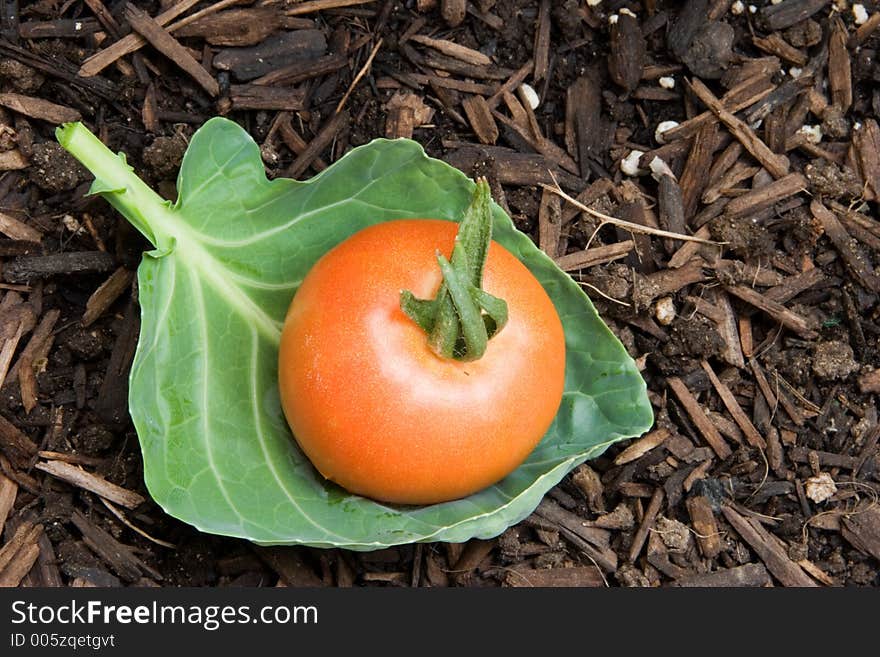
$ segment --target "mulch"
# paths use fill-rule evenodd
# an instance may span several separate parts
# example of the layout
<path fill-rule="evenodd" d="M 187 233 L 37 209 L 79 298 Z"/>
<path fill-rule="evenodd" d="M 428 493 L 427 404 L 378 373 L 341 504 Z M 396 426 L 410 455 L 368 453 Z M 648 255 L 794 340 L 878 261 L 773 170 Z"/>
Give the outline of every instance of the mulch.
<path fill-rule="evenodd" d="M 879 391 L 880 167 L 878 4 L 811 0 L 759 1 L 354 0 L 177 2 L 0 0 L 0 586 L 805 586 L 880 585 L 880 425 L 875 401 Z M 294 547 L 265 548 L 202 533 L 163 514 L 144 489 L 138 440 L 128 416 L 126 383 L 140 326 L 133 274 L 147 245 L 103 200 L 84 197 L 90 176 L 53 141 L 56 124 L 82 118 L 112 149 L 125 151 L 137 172 L 169 199 L 186 141 L 200 124 L 218 113 L 239 122 L 257 139 L 269 176 L 311 177 L 351 148 L 377 137 L 412 137 L 434 156 L 490 181 L 494 197 L 547 254 L 584 286 L 602 315 L 644 372 L 657 423 L 646 436 L 616 445 L 565 478 L 526 520 L 492 540 L 411 545 L 364 553 Z"/>

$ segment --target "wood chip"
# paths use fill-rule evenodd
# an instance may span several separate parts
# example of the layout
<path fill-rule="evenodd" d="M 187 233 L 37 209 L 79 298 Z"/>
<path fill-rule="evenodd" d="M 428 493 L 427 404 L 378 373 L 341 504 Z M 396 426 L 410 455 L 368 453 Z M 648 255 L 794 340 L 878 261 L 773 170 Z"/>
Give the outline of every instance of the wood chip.
<path fill-rule="evenodd" d="M 758 522 L 753 519 L 745 518 L 730 506 L 726 505 L 722 507 L 722 513 L 735 530 L 756 553 L 776 579 L 780 581 L 784 586 L 801 587 L 815 587 L 816 583 L 796 563 L 792 561 L 774 537 Z"/>
<path fill-rule="evenodd" d="M 799 173 L 792 173 L 776 180 L 769 184 L 752 190 L 732 200 L 726 205 L 724 215 L 733 218 L 737 218 L 751 214 L 755 214 L 802 191 L 806 190 L 809 186 L 805 177 Z"/>
<path fill-rule="evenodd" d="M 504 579 L 505 585 L 512 587 L 551 587 L 555 588 L 564 587 L 600 587 L 606 584 L 600 570 L 593 566 L 583 566 L 543 569 L 518 566 L 514 566 L 505 570 Z"/>
<path fill-rule="evenodd" d="M 829 0 L 788 0 L 777 4 L 767 4 L 760 12 L 761 21 L 768 30 L 775 31 L 787 28 L 807 19 L 829 4 Z"/>
<path fill-rule="evenodd" d="M 77 74 L 82 77 L 90 77 L 96 75 L 114 62 L 130 53 L 135 52 L 148 43 L 140 35 L 132 33 L 115 42 L 108 47 L 96 53 L 85 60 Z M 201 0 L 182 0 L 171 5 L 168 9 L 156 16 L 154 20 L 161 26 L 165 26 L 197 4 Z M 234 4 L 239 0 L 231 0 L 225 3 L 214 3 L 227 5 Z"/>
<path fill-rule="evenodd" d="M 550 14 L 551 4 L 550 0 L 542 0 L 538 10 L 538 20 L 535 32 L 534 53 L 534 68 L 533 77 L 535 82 L 539 82 L 547 76 L 549 68 L 549 57 L 551 30 L 551 19 Z"/>
<path fill-rule="evenodd" d="M 1 233 L 15 240 L 22 240 L 39 243 L 42 238 L 42 233 L 38 230 L 22 222 L 7 214 L 0 212 L 0 233 Z"/>
<path fill-rule="evenodd" d="M 880 26 L 880 12 L 874 11 L 866 22 L 859 26 L 850 38 L 848 42 L 848 47 L 854 50 L 865 42 Z"/>
<path fill-rule="evenodd" d="M 664 497 L 664 492 L 662 487 L 656 487 L 653 493 L 647 509 L 646 509 L 641 523 L 634 536 L 628 555 L 628 559 L 630 563 L 635 563 L 646 541 L 648 534 L 661 507 Z"/>
<path fill-rule="evenodd" d="M 331 143 L 343 126 L 348 125 L 349 113 L 344 110 L 338 113 L 334 113 L 308 145 L 285 171 L 284 176 L 290 178 L 296 178 L 306 171 L 314 159 Z"/>
<path fill-rule="evenodd" d="M 574 271 L 613 261 L 627 256 L 634 247 L 634 243 L 631 239 L 622 242 L 600 247 L 596 247 L 571 253 L 556 259 L 556 264 L 564 271 Z"/>
<path fill-rule="evenodd" d="M 33 118 L 56 124 L 79 121 L 82 117 L 79 112 L 71 108 L 53 103 L 42 99 L 15 93 L 9 92 L 0 94 L 0 104 L 20 114 Z"/>
<path fill-rule="evenodd" d="M 800 315 L 786 308 L 779 303 L 752 289 L 741 285 L 725 286 L 726 290 L 733 295 L 763 311 L 780 323 L 806 339 L 811 340 L 818 338 L 818 333 L 810 327 L 808 321 Z"/>
<path fill-rule="evenodd" d="M 245 84 L 243 85 L 230 85 L 229 94 L 230 110 L 265 110 L 296 111 L 304 109 L 305 90 L 289 86 L 278 86 L 272 87 L 253 84 Z"/>
<path fill-rule="evenodd" d="M 133 271 L 120 267 L 105 281 L 95 291 L 86 302 L 86 309 L 81 320 L 82 326 L 86 327 L 90 325 L 104 313 L 121 295 L 130 285 L 135 275 Z"/>
<path fill-rule="evenodd" d="M 754 76 L 749 76 L 741 82 L 732 87 L 721 97 L 720 101 L 727 110 L 734 113 L 751 106 L 764 98 L 776 88 L 770 78 L 770 74 Z M 677 126 L 663 133 L 664 141 L 672 142 L 690 137 L 698 132 L 706 123 L 716 121 L 715 115 L 710 109 L 682 122 Z"/>
<path fill-rule="evenodd" d="M 41 532 L 38 538 L 39 555 L 37 563 L 41 580 L 40 587 L 59 588 L 64 586 L 58 565 L 58 561 L 51 541 L 45 532 Z"/>
<path fill-rule="evenodd" d="M 745 367 L 745 360 L 742 346 L 741 333 L 737 316 L 734 311 L 728 295 L 719 288 L 714 290 L 711 295 L 720 314 L 719 319 L 716 323 L 719 334 L 724 342 L 721 356 L 727 363 L 741 369 Z"/>
<path fill-rule="evenodd" d="M 671 257 L 668 263 L 668 266 L 675 269 L 680 268 L 692 262 L 697 254 L 704 246 L 698 241 L 685 241 L 682 245 Z M 707 240 L 711 239 L 711 235 L 709 227 L 705 225 L 699 228 L 693 235 L 702 240 Z"/>
<path fill-rule="evenodd" d="M 113 502 L 130 509 L 136 508 L 145 501 L 141 495 L 112 483 L 100 476 L 88 472 L 74 465 L 58 461 L 47 461 L 37 463 L 35 467 L 70 484 L 92 492 Z"/>
<path fill-rule="evenodd" d="M 848 33 L 846 28 L 839 16 L 834 16 L 830 21 L 831 30 L 828 49 L 828 79 L 831 92 L 832 104 L 839 108 L 842 113 L 846 113 L 851 106 L 853 101 L 852 80 L 850 58 L 850 54 L 847 48 Z"/>
<path fill-rule="evenodd" d="M 409 39 L 430 47 L 446 55 L 477 66 L 487 66 L 492 64 L 491 58 L 481 52 L 445 39 L 437 39 L 422 35 L 414 35 Z"/>
<path fill-rule="evenodd" d="M 25 157 L 19 149 L 15 148 L 8 151 L 0 152 L 0 171 L 8 171 L 19 170 L 27 168 L 30 164 L 29 160 Z"/>
<path fill-rule="evenodd" d="M 25 356 L 20 359 L 20 366 L 18 372 L 18 376 L 20 387 L 20 395 L 23 407 L 26 414 L 30 414 L 36 406 L 38 402 L 38 392 L 35 372 L 33 362 L 30 357 Z"/>
<path fill-rule="evenodd" d="M 786 412 L 792 420 L 798 426 L 803 426 L 806 421 L 799 409 L 794 405 L 782 391 L 774 391 L 771 387 L 762 369 L 755 360 L 750 360 L 750 366 L 756 381 L 770 408 L 775 409 L 777 402 L 781 403 Z"/>
<path fill-rule="evenodd" d="M 711 91 L 699 79 L 695 78 L 690 82 L 690 87 L 700 100 L 705 103 L 718 118 L 755 158 L 776 178 L 781 178 L 789 173 L 789 160 L 783 156 L 773 153 L 748 125 L 725 108 L 723 103 L 717 99 Z"/>
<path fill-rule="evenodd" d="M 0 472 L 0 536 L 2 536 L 4 527 L 9 515 L 12 510 L 17 496 L 18 486 L 14 480 L 8 478 Z"/>
<path fill-rule="evenodd" d="M 857 243 L 851 238 L 834 213 L 827 209 L 817 198 L 811 202 L 810 207 L 811 213 L 821 224 L 826 234 L 855 278 L 867 289 L 875 293 L 880 292 L 880 277 L 875 272 L 869 258 L 859 250 Z"/>
<path fill-rule="evenodd" d="M 25 467 L 29 465 L 31 458 L 37 453 L 38 448 L 29 437 L 0 414 L 0 450 L 8 456 L 16 465 Z"/>
<path fill-rule="evenodd" d="M 313 59 L 299 59 L 293 63 L 270 71 L 253 80 L 253 84 L 266 85 L 294 85 L 304 81 L 338 71 L 347 65 L 349 59 L 344 55 L 335 53 Z M 250 80 L 250 72 L 246 77 Z M 260 71 L 254 69 L 254 74 Z"/>
<path fill-rule="evenodd" d="M 703 495 L 694 495 L 685 501 L 692 525 L 697 534 L 697 544 L 700 548 L 700 552 L 708 559 L 713 559 L 718 556 L 723 546 L 715 517 L 708 499 Z"/>
<path fill-rule="evenodd" d="M 770 575 L 763 564 L 750 564 L 724 569 L 708 573 L 695 573 L 686 575 L 674 582 L 674 586 L 689 587 L 722 588 L 743 587 L 768 587 L 773 585 Z"/>
<path fill-rule="evenodd" d="M 684 219 L 689 222 L 695 213 L 700 199 L 707 183 L 715 147 L 717 124 L 707 122 L 697 133 L 693 138 L 690 151 L 680 182 L 683 204 Z"/>
<path fill-rule="evenodd" d="M 880 198 L 880 127 L 874 118 L 866 118 L 861 129 L 853 130 L 853 145 L 856 150 L 864 186 L 863 193 L 865 200 L 876 201 Z"/>
<path fill-rule="evenodd" d="M 18 371 L 24 362 L 40 362 L 43 358 L 47 357 L 54 340 L 53 330 L 60 316 L 60 310 L 54 308 L 44 313 L 39 323 L 34 330 L 27 344 L 14 365 L 9 369 L 8 376 L 13 380 L 18 377 Z"/>
<path fill-rule="evenodd" d="M 609 73 L 613 81 L 622 87 L 625 92 L 632 92 L 639 83 L 646 58 L 646 42 L 636 18 L 630 14 L 621 12 L 616 23 L 612 23 L 610 27 L 610 54 L 608 60 Z"/>
<path fill-rule="evenodd" d="M 33 280 L 59 274 L 90 273 L 100 273 L 112 270 L 116 263 L 114 256 L 108 253 L 100 251 L 92 251 L 78 252 L 73 251 L 44 255 L 21 256 L 5 264 L 3 271 L 4 280 L 14 283 L 28 283 Z"/>
<path fill-rule="evenodd" d="M 545 188 L 542 192 L 539 208 L 538 219 L 539 228 L 538 235 L 539 248 L 551 258 L 555 259 L 558 255 L 561 232 L 561 198 Z"/>
<path fill-rule="evenodd" d="M 462 101 L 462 106 L 473 130 L 482 144 L 494 144 L 497 140 L 499 136 L 499 131 L 491 110 L 483 97 L 478 95 L 472 95 Z"/>
<path fill-rule="evenodd" d="M 806 447 L 798 445 L 792 445 L 788 451 L 788 455 L 792 462 L 813 464 L 818 463 L 819 466 L 845 468 L 851 470 L 855 470 L 859 464 L 859 458 L 847 455 L 818 450 L 812 450 Z"/>
<path fill-rule="evenodd" d="M 16 529 L 12 536 L 0 549 L 0 576 L 10 565 L 14 563 L 20 552 L 31 546 L 36 546 L 39 536 L 43 530 L 43 526 L 39 524 L 35 524 L 29 521 L 23 521 Z"/>
<path fill-rule="evenodd" d="M 338 9 L 372 3 L 377 0 L 306 0 L 306 1 L 298 3 L 285 10 L 286 16 L 296 16 L 308 14 L 331 9 Z"/>
<path fill-rule="evenodd" d="M 602 117 L 602 91 L 598 82 L 591 76 L 582 76 L 573 82 L 566 92 L 566 129 L 572 133 L 575 143 L 567 145 L 570 152 L 576 153 L 581 177 L 588 178 L 593 170 L 591 163 L 601 160 L 604 156 L 605 147 L 608 141 L 608 126 Z"/>
<path fill-rule="evenodd" d="M 323 585 L 323 581 L 305 561 L 302 548 L 287 546 L 284 547 L 260 547 L 256 548 L 257 555 L 266 562 L 279 576 L 288 587 L 315 587 Z"/>
<path fill-rule="evenodd" d="M 465 171 L 473 170 L 475 164 L 488 159 L 494 162 L 494 172 L 498 182 L 504 185 L 521 185 L 558 184 L 565 189 L 579 190 L 584 187 L 581 179 L 556 168 L 555 164 L 542 155 L 530 153 L 520 153 L 504 147 L 473 144 L 467 144 L 446 155 L 445 161 L 455 167 Z"/>
<path fill-rule="evenodd" d="M 38 544 L 32 544 L 23 548 L 16 554 L 13 562 L 5 569 L 0 572 L 0 588 L 9 588 L 18 586 L 31 569 L 38 558 L 40 550 Z"/>
<path fill-rule="evenodd" d="M 634 461 L 653 449 L 660 446 L 670 436 L 670 431 L 664 427 L 650 432 L 624 449 L 614 460 L 614 464 L 619 466 Z"/>
<path fill-rule="evenodd" d="M 468 573 L 478 568 L 495 547 L 496 541 L 492 540 L 470 539 L 465 545 L 459 557 L 455 562 L 452 569 L 458 574 Z"/>
<path fill-rule="evenodd" d="M 683 381 L 677 377 L 668 377 L 667 383 L 694 423 L 706 442 L 721 460 L 725 459 L 732 454 L 732 450 L 706 415 L 702 407 L 685 385 Z"/>
<path fill-rule="evenodd" d="M 731 391 L 717 376 L 707 361 L 703 359 L 701 366 L 708 376 L 713 386 L 730 414 L 743 433 L 747 441 L 754 447 L 762 449 L 766 449 L 766 442 L 754 426 L 751 421 L 742 409 Z"/>
<path fill-rule="evenodd" d="M 633 299 L 637 309 L 649 307 L 654 299 L 676 292 L 686 286 L 705 280 L 706 276 L 703 271 L 703 262 L 695 258 L 689 263 L 677 269 L 672 268 L 658 271 L 647 276 L 636 275 L 633 287 Z"/>
<path fill-rule="evenodd" d="M 880 369 L 875 369 L 858 376 L 858 384 L 861 391 L 866 394 L 880 392 Z"/>
<path fill-rule="evenodd" d="M 434 110 L 425 104 L 422 98 L 416 94 L 396 92 L 388 102 L 386 106 L 387 113 L 386 117 L 385 134 L 386 138 L 411 138 L 416 127 L 430 122 L 434 114 Z"/>
<path fill-rule="evenodd" d="M 845 514 L 841 522 L 841 533 L 845 539 L 860 551 L 877 559 L 880 560 L 880 508 L 870 503 L 862 503 L 854 512 Z"/>
<path fill-rule="evenodd" d="M 251 46 L 261 43 L 284 24 L 283 16 L 277 7 L 251 7 L 228 10 L 205 16 L 175 31 L 177 37 L 201 37 L 213 46 L 229 46 L 240 47 Z"/>
<path fill-rule="evenodd" d="M 566 540 L 573 543 L 606 572 L 614 572 L 617 568 L 617 555 L 609 546 L 609 531 L 598 528 L 588 526 L 583 518 L 563 508 L 548 498 L 544 498 L 535 511 L 535 515 L 549 524 L 544 528 L 557 529 Z"/>
<path fill-rule="evenodd" d="M 108 532 L 95 524 L 78 511 L 74 511 L 70 518 L 72 522 L 82 534 L 84 543 L 108 565 L 110 569 L 123 580 L 130 583 L 138 581 L 141 577 L 142 573 L 148 570 L 141 560 L 137 558 L 130 547 L 119 542 Z M 154 572 L 154 576 L 159 574 Z"/>
<path fill-rule="evenodd" d="M 753 36 L 752 41 L 757 48 L 769 54 L 773 54 L 798 66 L 804 66 L 808 60 L 806 53 L 792 46 L 776 31 L 765 37 Z"/>
<path fill-rule="evenodd" d="M 658 200 L 659 212 L 658 219 L 661 229 L 676 233 L 686 234 L 687 230 L 686 214 L 682 190 L 680 186 L 672 175 L 661 175 L 658 185 Z M 668 238 L 663 241 L 667 253 L 671 255 L 682 246 L 682 241 Z"/>
<path fill-rule="evenodd" d="M 219 95 L 219 84 L 195 58 L 155 20 L 146 13 L 129 2 L 125 7 L 125 16 L 130 26 L 152 45 L 190 76 L 211 96 L 215 97 Z"/>
<path fill-rule="evenodd" d="M 305 141 L 293 127 L 292 122 L 292 117 L 290 113 L 280 112 L 278 118 L 278 132 L 287 147 L 296 155 L 300 155 L 307 149 L 308 145 Z M 311 168 L 316 171 L 321 171 L 327 168 L 326 162 L 319 157 L 312 159 Z"/>
<path fill-rule="evenodd" d="M 826 279 L 824 273 L 818 267 L 814 267 L 799 274 L 787 277 L 779 284 L 765 291 L 765 296 L 773 301 L 780 303 L 786 303 L 803 292 L 817 285 Z"/>

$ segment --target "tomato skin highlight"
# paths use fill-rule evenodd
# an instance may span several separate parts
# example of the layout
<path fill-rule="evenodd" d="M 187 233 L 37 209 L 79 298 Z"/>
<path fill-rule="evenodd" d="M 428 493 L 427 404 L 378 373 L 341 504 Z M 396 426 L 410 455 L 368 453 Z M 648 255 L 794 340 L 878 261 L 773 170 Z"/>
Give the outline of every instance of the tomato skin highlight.
<path fill-rule="evenodd" d="M 282 333 L 279 357 L 279 380 L 282 408 L 299 445 L 322 475 L 354 493 L 393 504 L 429 504 L 461 498 L 497 482 L 520 465 L 543 437 L 557 413 L 564 389 L 565 341 L 562 325 L 550 298 L 528 269 L 503 247 L 492 241 L 483 278 L 483 289 L 508 302 L 509 323 L 489 341 L 485 354 L 477 361 L 463 362 L 439 357 L 429 349 L 425 332 L 400 310 L 400 290 L 408 289 L 421 298 L 433 298 L 441 282 L 436 250 L 450 258 L 458 224 L 429 218 L 383 222 L 358 232 L 326 253 L 308 273 L 291 303 Z"/>

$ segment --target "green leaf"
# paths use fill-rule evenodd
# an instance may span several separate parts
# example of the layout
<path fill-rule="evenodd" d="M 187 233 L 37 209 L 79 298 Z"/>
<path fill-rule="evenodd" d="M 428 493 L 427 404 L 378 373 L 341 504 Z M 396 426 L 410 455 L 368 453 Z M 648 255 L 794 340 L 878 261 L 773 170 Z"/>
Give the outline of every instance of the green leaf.
<path fill-rule="evenodd" d="M 458 220 L 468 205 L 475 184 L 454 168 L 427 156 L 415 141 L 381 139 L 355 149 L 307 183 L 281 179 L 267 182 L 257 145 L 238 125 L 219 117 L 206 123 L 193 137 L 179 173 L 177 203 L 168 207 L 78 123 L 59 128 L 58 139 L 102 180 L 96 187 L 152 241 L 158 250 L 145 257 L 137 273 L 143 324 L 130 380 L 130 410 L 143 450 L 145 480 L 152 497 L 170 514 L 206 532 L 245 538 L 263 544 L 302 544 L 363 550 L 417 541 L 463 541 L 473 537 L 490 538 L 527 516 L 551 487 L 576 465 L 603 452 L 610 443 L 648 431 L 653 421 L 644 383 L 634 363 L 598 316 L 584 292 L 546 256 L 493 203 L 493 237 L 527 265 L 552 297 L 565 328 L 567 353 L 565 394 L 558 415 L 545 437 L 523 465 L 502 481 L 465 499 L 427 506 L 396 507 L 353 495 L 320 477 L 295 444 L 282 414 L 277 388 L 277 348 L 284 315 L 300 281 L 322 254 L 363 227 L 406 216 Z"/>

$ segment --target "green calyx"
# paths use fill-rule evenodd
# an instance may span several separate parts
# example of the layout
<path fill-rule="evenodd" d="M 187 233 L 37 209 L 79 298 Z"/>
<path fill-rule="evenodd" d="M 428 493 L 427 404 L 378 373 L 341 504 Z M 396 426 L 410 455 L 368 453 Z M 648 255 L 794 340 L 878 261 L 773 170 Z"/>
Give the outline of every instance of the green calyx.
<path fill-rule="evenodd" d="M 400 309 L 427 333 L 429 346 L 439 357 L 473 362 L 484 355 L 489 340 L 507 323 L 508 313 L 506 302 L 482 290 L 482 278 L 492 234 L 491 195 L 486 179 L 478 179 L 471 202 L 460 223 L 451 257 L 448 261 L 438 250 L 437 258 L 443 281 L 434 299 L 418 299 L 409 291 L 401 291 Z"/>

